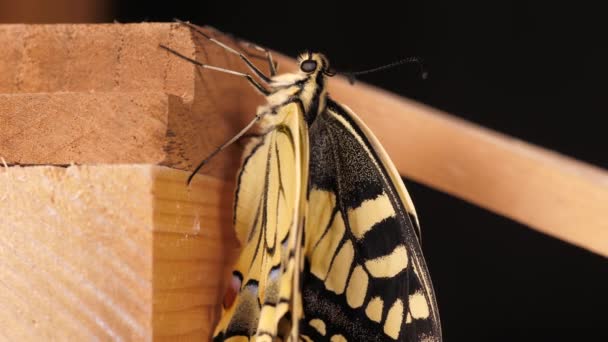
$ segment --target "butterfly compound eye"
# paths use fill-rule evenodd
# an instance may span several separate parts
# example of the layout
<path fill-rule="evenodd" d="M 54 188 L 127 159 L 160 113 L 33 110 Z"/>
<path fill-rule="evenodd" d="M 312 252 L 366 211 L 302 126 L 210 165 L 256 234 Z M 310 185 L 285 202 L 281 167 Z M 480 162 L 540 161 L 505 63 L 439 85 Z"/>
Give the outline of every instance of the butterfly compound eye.
<path fill-rule="evenodd" d="M 300 68 L 303 72 L 310 73 L 311 73 L 316 70 L 317 66 L 317 62 L 313 60 L 306 60 L 300 64 Z"/>

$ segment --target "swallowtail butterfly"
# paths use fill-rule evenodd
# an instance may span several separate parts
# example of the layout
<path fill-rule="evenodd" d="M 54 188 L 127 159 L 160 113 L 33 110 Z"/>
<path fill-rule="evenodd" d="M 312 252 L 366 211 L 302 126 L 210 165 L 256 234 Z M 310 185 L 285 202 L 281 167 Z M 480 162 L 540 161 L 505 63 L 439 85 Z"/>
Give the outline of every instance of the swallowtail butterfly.
<path fill-rule="evenodd" d="M 373 133 L 348 107 L 333 100 L 326 91 L 326 83 L 333 74 L 326 56 L 315 52 L 304 53 L 298 59 L 299 71 L 276 76 L 276 66 L 269 51 L 254 45 L 249 46 L 264 52 L 269 64 L 270 76 L 265 76 L 245 55 L 187 23 L 182 23 L 212 42 L 241 57 L 261 82 L 246 74 L 200 63 L 164 46 L 167 50 L 203 68 L 241 76 L 266 97 L 267 103 L 259 108 L 253 121 L 236 136 L 220 147 L 211 156 L 235 141 L 257 123 L 260 133 L 250 136 L 237 177 L 234 210 L 234 227 L 242 248 L 224 299 L 222 315 L 213 335 L 213 341 L 441 341 L 441 327 L 433 289 L 419 241 L 419 223 L 410 197 L 395 167 Z M 198 171 L 209 158 L 199 165 L 190 178 Z"/>

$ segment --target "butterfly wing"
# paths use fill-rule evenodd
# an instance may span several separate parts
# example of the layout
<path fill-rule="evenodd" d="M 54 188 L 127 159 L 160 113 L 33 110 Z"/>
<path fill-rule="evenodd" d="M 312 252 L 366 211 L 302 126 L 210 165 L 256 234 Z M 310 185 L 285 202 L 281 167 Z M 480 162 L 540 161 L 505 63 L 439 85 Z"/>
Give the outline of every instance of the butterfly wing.
<path fill-rule="evenodd" d="M 274 114 L 267 115 L 261 126 L 265 133 L 252 141 L 246 148 L 241 169 L 238 175 L 235 195 L 234 222 L 237 237 L 243 247 L 233 272 L 233 278 L 225 297 L 222 315 L 214 334 L 214 341 L 234 340 L 247 341 L 255 335 L 257 341 L 273 341 L 276 337 L 286 340 L 287 336 L 297 334 L 297 325 L 290 325 L 291 318 L 285 316 L 287 311 L 295 311 L 293 291 L 299 289 L 298 283 L 300 271 L 296 246 L 300 246 L 302 231 L 302 217 L 305 194 L 308 136 L 300 105 L 292 103 L 282 107 Z"/>
<path fill-rule="evenodd" d="M 410 198 L 395 168 L 370 130 L 348 109 L 328 99 L 327 108 L 310 127 L 310 181 L 305 239 L 305 263 L 302 292 L 305 318 L 300 322 L 300 330 L 307 340 L 320 341 L 441 341 L 439 317 L 432 287 L 417 235 L 417 217 Z"/>

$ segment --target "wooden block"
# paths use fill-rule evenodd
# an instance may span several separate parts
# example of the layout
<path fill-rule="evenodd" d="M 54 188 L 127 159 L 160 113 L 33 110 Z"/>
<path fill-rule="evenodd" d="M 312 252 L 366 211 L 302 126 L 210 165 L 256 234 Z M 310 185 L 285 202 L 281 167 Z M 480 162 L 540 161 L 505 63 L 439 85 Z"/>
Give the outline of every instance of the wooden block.
<path fill-rule="evenodd" d="M 0 53 L 0 92 L 0 158 L 12 166 L 0 168 L 1 188 L 0 230 L 4 238 L 0 266 L 0 301 L 9 307 L 0 314 L 0 325 L 7 340 L 27 340 L 56 339 L 63 340 L 118 339 L 137 340 L 208 339 L 217 315 L 218 304 L 223 292 L 222 285 L 237 250 L 232 234 L 231 216 L 232 184 L 240 152 L 238 144 L 219 156 L 203 171 L 216 177 L 198 176 L 189 190 L 185 185 L 187 170 L 240 127 L 241 107 L 248 102 L 252 108 L 260 98 L 251 97 L 238 102 L 222 100 L 221 95 L 249 92 L 249 86 L 232 78 L 215 87 L 216 75 L 202 77 L 193 66 L 169 55 L 158 47 L 159 43 L 171 44 L 185 53 L 200 53 L 203 60 L 230 61 L 222 50 L 198 50 L 189 31 L 174 25 L 145 24 L 141 25 L 0 25 L 0 41 L 5 47 Z M 14 164 L 68 165 L 72 163 L 89 165 L 61 167 L 19 167 Z"/>
<path fill-rule="evenodd" d="M 150 165 L 104 165 L 100 166 L 38 167 L 10 167 L 0 171 L 0 226 L 2 230 L 0 237 L 0 304 L 0 323 L 5 340 L 41 340 L 51 338 L 57 340 L 139 340 L 181 338 L 205 340 L 212 329 L 222 291 L 222 284 L 236 251 L 236 244 L 231 231 L 231 184 L 206 176 L 197 177 L 190 188 L 185 186 L 186 172 Z"/>
<path fill-rule="evenodd" d="M 232 69 L 247 71 L 240 59 L 193 36 L 190 31 L 177 24 L 115 24 L 83 25 L 0 25 L 0 44 L 5 48 L 0 51 L 0 97 L 0 155 L 9 163 L 41 164 L 98 163 L 153 163 L 190 171 L 201 159 L 243 127 L 254 116 L 256 106 L 264 100 L 242 79 L 211 72 L 202 73 L 192 65 L 159 48 L 159 44 L 165 44 L 207 63 L 226 66 Z M 239 146 L 234 146 L 216 158 L 203 172 L 232 180 L 240 153 Z M 38 134 L 37 143 L 30 138 L 35 126 L 43 134 L 60 127 L 62 133 L 73 129 L 65 136 Z M 13 141 L 18 134 L 21 142 Z M 132 153 L 140 148 L 142 154 Z M 258 61 L 262 70 L 265 64 Z"/>

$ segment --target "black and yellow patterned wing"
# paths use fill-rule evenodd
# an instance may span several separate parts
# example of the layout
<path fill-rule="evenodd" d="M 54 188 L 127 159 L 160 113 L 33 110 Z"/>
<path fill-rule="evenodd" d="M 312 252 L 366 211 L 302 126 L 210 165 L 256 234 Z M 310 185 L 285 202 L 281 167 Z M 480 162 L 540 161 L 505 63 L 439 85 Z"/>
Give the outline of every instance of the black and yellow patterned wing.
<path fill-rule="evenodd" d="M 310 180 L 305 231 L 305 266 L 303 274 L 302 297 L 304 308 L 304 317 L 300 324 L 300 332 L 305 341 L 441 341 L 439 317 L 432 287 L 417 235 L 418 224 L 413 205 L 398 173 L 373 134 L 350 110 L 328 99 L 327 107 L 310 126 Z"/>
<path fill-rule="evenodd" d="M 299 296 L 293 293 L 299 289 L 300 266 L 297 261 L 302 233 L 302 217 L 307 175 L 307 156 L 308 136 L 300 106 L 296 102 L 282 106 L 276 113 L 266 116 L 261 126 L 266 133 L 250 142 L 245 151 L 242 166 L 237 178 L 234 223 L 237 236 L 243 248 L 233 271 L 233 278 L 225 296 L 222 315 L 214 333 L 214 341 L 273 341 L 277 339 L 286 340 L 289 335 L 296 336 L 298 326 L 290 324 L 292 318 L 285 314 L 297 311 Z"/>

